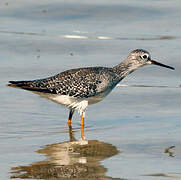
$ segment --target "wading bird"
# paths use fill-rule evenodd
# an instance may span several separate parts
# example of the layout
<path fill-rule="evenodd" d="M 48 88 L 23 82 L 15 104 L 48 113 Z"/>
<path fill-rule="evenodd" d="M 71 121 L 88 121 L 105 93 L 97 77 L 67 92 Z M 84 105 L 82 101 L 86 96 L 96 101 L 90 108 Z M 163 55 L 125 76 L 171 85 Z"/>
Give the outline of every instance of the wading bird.
<path fill-rule="evenodd" d="M 150 55 L 148 51 L 141 49 L 137 49 L 132 51 L 124 61 L 117 65 L 113 67 L 90 67 L 73 69 L 62 72 L 54 76 L 42 79 L 33 80 L 25 81 L 9 81 L 8 86 L 13 87 L 19 88 L 27 90 L 34 92 L 55 102 L 67 106 L 70 110 L 68 120 L 69 128 L 71 125 L 71 120 L 75 109 L 77 109 L 81 117 L 81 128 L 84 128 L 84 123 L 85 111 L 88 105 L 96 103 L 100 101 L 111 92 L 116 85 L 124 78 L 129 74 L 139 68 L 143 66 L 152 64 L 175 70 L 174 68 L 160 63 L 152 60 Z"/>

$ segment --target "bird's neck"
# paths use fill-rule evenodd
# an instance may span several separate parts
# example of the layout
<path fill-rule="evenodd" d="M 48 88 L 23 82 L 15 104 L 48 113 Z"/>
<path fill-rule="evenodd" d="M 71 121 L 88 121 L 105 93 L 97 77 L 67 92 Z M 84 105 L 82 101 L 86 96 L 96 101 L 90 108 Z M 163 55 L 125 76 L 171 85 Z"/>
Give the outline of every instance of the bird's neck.
<path fill-rule="evenodd" d="M 129 74 L 133 72 L 133 71 L 137 69 L 138 68 L 136 68 L 130 63 L 125 62 L 127 61 L 123 61 L 123 62 L 113 67 L 113 69 L 116 73 L 117 75 L 118 73 L 119 78 L 123 79 L 125 77 Z"/>

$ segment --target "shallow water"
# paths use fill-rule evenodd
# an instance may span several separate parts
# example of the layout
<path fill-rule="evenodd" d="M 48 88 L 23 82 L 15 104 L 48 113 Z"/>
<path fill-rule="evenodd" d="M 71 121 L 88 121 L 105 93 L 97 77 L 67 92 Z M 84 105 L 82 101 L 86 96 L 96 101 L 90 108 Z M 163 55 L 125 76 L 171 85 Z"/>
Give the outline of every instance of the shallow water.
<path fill-rule="evenodd" d="M 69 1 L 51 0 L 28 1 L 20 0 L 9 1 L 1 0 L 0 5 L 0 87 L 0 148 L 0 179 L 18 178 L 45 179 L 97 179 L 142 179 L 146 180 L 157 179 L 181 179 L 181 143 L 180 139 L 181 131 L 180 121 L 181 115 L 180 71 L 181 67 L 180 58 L 181 6 L 180 1 L 140 1 L 132 0 L 127 2 L 102 0 L 98 1 Z M 83 142 L 79 141 L 80 137 L 80 118 L 76 113 L 73 118 L 73 135 L 69 130 L 66 124 L 68 109 L 29 92 L 4 86 L 10 80 L 23 80 L 47 77 L 67 69 L 88 66 L 111 66 L 121 62 L 132 49 L 143 48 L 149 51 L 154 59 L 161 62 L 176 67 L 175 71 L 154 66 L 145 67 L 138 70 L 123 80 L 112 92 L 109 96 L 99 103 L 88 107 L 86 114 L 85 136 L 87 141 Z"/>

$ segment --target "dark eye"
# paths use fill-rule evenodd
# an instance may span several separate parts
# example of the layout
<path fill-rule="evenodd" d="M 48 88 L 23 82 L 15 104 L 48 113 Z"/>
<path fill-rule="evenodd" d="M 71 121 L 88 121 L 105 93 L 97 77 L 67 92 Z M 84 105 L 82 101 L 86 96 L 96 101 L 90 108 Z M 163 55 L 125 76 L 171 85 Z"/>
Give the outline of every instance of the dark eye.
<path fill-rule="evenodd" d="M 147 55 L 145 55 L 141 56 L 145 59 L 147 59 Z"/>
<path fill-rule="evenodd" d="M 149 56 L 145 54 L 139 57 L 143 58 L 141 59 L 147 59 L 148 57 Z"/>

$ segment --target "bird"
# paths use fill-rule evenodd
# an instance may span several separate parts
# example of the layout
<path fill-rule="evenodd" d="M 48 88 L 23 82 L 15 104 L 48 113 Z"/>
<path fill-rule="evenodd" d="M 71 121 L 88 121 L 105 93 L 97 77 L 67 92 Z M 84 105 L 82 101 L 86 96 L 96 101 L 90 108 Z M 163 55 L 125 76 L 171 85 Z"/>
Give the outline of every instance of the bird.
<path fill-rule="evenodd" d="M 9 81 L 8 86 L 22 89 L 34 92 L 59 104 L 61 104 L 69 108 L 68 124 L 71 128 L 71 121 L 75 110 L 77 110 L 81 117 L 81 128 L 85 127 L 84 126 L 85 111 L 88 106 L 89 105 L 97 103 L 104 99 L 115 87 L 116 85 L 128 75 L 139 68 L 146 65 L 151 65 L 151 64 L 160 66 L 174 70 L 174 68 L 170 66 L 160 63 L 152 59 L 150 53 L 143 49 L 137 49 L 130 52 L 126 59 L 119 64 L 115 66 L 111 67 L 100 67 L 102 66 L 80 68 L 72 69 L 64 71 L 56 75 L 46 78 L 33 80 L 21 81 Z"/>

